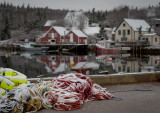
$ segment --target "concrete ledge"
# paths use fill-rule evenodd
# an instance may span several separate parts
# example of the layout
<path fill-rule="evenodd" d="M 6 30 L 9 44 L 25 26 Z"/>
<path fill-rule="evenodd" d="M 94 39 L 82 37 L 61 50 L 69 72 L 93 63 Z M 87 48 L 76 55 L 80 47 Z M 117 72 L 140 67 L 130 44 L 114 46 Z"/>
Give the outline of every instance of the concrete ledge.
<path fill-rule="evenodd" d="M 101 76 L 103 75 L 99 76 L 100 75 L 90 76 L 90 78 L 96 83 L 102 85 L 107 85 L 120 84 L 135 83 L 145 82 L 149 82 L 158 81 L 158 80 L 160 76 L 160 72 L 148 72 L 150 73 L 146 72 L 148 73 L 129 73 L 117 74 L 105 75 Z"/>
<path fill-rule="evenodd" d="M 102 75 L 98 75 L 88 76 L 96 83 L 102 85 L 106 85 L 121 84 L 135 83 L 146 82 L 151 82 L 158 81 L 160 76 L 160 71 L 156 71 L 158 72 L 149 72 L 143 73 L 145 72 L 141 73 L 130 73 L 114 74 Z M 32 79 L 28 79 L 31 83 L 35 82 L 40 79 L 38 78 L 30 78 Z M 53 77 L 46 77 L 48 78 L 43 78 L 43 80 L 47 81 L 52 80 L 55 78 Z"/>

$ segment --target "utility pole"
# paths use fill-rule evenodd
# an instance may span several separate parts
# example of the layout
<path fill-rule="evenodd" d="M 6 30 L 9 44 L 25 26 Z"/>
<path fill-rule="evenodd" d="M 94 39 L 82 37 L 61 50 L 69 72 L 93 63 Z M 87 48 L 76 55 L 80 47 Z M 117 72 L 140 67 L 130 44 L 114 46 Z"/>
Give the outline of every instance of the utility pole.
<path fill-rule="evenodd" d="M 129 20 L 130 13 L 128 8 L 128 18 Z"/>

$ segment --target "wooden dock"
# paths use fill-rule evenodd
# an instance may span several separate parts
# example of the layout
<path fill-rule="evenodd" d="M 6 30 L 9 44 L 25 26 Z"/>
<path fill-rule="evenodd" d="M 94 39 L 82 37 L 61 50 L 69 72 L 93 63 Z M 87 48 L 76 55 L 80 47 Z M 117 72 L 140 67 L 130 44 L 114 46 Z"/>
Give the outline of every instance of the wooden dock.
<path fill-rule="evenodd" d="M 20 46 L 21 45 L 1 45 L 0 48 L 0 50 L 4 51 L 15 52 L 20 52 L 21 51 Z"/>
<path fill-rule="evenodd" d="M 61 53 L 69 53 L 80 54 L 84 54 L 88 53 L 89 50 L 88 45 L 80 45 L 72 44 L 74 45 L 68 44 L 63 44 L 65 45 L 60 44 L 52 45 L 36 44 L 33 46 L 38 47 L 49 47 L 49 50 L 48 48 L 47 52 L 52 53 L 56 52 Z"/>

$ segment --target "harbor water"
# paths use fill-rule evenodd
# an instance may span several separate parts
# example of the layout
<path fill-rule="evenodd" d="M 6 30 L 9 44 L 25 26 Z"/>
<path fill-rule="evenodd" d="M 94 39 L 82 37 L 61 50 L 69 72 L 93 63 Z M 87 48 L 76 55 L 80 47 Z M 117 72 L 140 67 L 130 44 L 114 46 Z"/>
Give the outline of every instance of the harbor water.
<path fill-rule="evenodd" d="M 64 74 L 74 72 L 81 72 L 82 69 L 85 70 L 85 74 L 89 75 L 88 76 L 104 74 L 107 76 L 107 74 L 122 73 L 128 73 L 143 72 L 160 71 L 160 56 L 145 55 L 140 57 L 132 56 L 130 54 L 102 55 L 97 56 L 93 54 L 81 55 L 64 55 L 58 54 L 60 55 L 48 54 L 30 53 L 26 52 L 22 53 L 15 53 L 1 52 L 0 57 L 0 67 L 9 68 L 11 68 L 25 74 L 29 78 L 35 78 L 39 75 L 44 75 L 44 77 L 55 77 L 61 74 Z M 81 70 L 79 71 L 74 71 L 76 70 Z"/>

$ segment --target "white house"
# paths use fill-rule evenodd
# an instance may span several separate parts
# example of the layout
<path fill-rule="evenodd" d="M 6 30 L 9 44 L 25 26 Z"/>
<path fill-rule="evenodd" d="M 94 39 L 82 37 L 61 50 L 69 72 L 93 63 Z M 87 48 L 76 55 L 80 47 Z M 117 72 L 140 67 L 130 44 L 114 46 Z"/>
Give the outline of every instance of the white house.
<path fill-rule="evenodd" d="M 68 27 L 78 27 L 78 26 L 83 24 L 84 27 L 88 27 L 89 25 L 89 19 L 85 16 L 83 12 L 77 12 L 71 11 L 73 12 L 68 12 L 64 19 L 65 22 L 65 26 Z"/>

